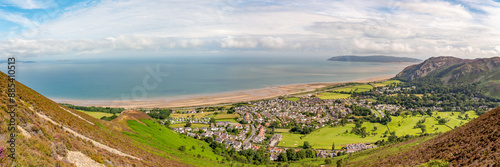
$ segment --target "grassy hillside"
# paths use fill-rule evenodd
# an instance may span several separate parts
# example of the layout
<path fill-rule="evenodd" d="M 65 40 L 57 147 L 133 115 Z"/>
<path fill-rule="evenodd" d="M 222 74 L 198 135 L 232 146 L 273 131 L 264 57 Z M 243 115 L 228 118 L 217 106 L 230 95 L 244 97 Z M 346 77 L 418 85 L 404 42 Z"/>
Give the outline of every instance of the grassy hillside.
<path fill-rule="evenodd" d="M 76 163 L 76 159 L 83 158 L 68 158 L 67 155 L 74 152 L 86 157 L 97 163 L 104 165 L 117 166 L 193 166 L 199 163 L 195 163 L 187 164 L 182 162 L 176 157 L 165 151 L 159 151 L 155 148 L 149 145 L 138 143 L 132 138 L 111 127 L 110 122 L 100 120 L 78 111 L 63 107 L 20 83 L 16 81 L 16 86 L 17 96 L 16 101 L 17 107 L 16 118 L 16 122 L 26 133 L 21 133 L 21 129 L 17 128 L 16 147 L 16 162 L 17 166 L 72 166 L 71 162 Z M 8 124 L 10 120 L 6 105 L 9 101 L 8 96 L 5 91 L 1 91 L 0 94 L 0 135 L 0 149 L 8 148 L 7 144 Z M 4 74 L 0 72 L 0 89 L 6 90 L 8 77 Z M 13 163 L 12 159 L 3 156 L 0 160 L 0 164 L 8 166 Z M 113 149 L 121 153 L 136 157 L 137 159 L 130 158 L 121 154 L 111 151 Z M 105 147 L 94 144 L 89 139 L 101 144 Z M 79 135 L 82 137 L 76 137 L 74 133 Z M 73 132 L 69 133 L 68 129 Z"/>
<path fill-rule="evenodd" d="M 132 132 L 122 132 L 142 144 L 149 145 L 164 152 L 152 151 L 152 153 L 168 158 L 173 158 L 169 155 L 174 155 L 176 160 L 179 160 L 185 163 L 200 166 L 217 166 L 219 160 L 222 160 L 222 157 L 214 154 L 209 146 L 206 142 L 198 140 L 178 134 L 167 128 L 158 124 L 151 120 L 140 120 L 144 125 L 134 120 L 127 121 L 128 126 L 134 131 Z M 183 145 L 187 150 L 181 152 L 178 148 Z"/>

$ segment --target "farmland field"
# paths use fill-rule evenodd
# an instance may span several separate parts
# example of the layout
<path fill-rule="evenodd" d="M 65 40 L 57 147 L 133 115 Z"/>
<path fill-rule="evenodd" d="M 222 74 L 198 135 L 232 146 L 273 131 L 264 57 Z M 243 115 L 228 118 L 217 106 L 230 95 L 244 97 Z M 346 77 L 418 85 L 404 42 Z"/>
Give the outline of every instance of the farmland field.
<path fill-rule="evenodd" d="M 232 123 L 239 123 L 234 119 L 217 119 L 216 122 L 229 121 Z"/>
<path fill-rule="evenodd" d="M 294 101 L 295 102 L 299 100 L 301 98 L 295 97 L 291 97 L 283 99 L 285 100 Z"/>
<path fill-rule="evenodd" d="M 366 84 L 362 85 L 358 85 L 342 88 L 336 89 L 332 91 L 335 92 L 349 92 L 353 91 L 358 92 L 364 92 L 369 91 L 374 88 L 370 85 Z"/>
<path fill-rule="evenodd" d="M 275 129 L 275 133 L 287 133 L 291 130 L 289 129 L 277 129 L 279 128 Z"/>
<path fill-rule="evenodd" d="M 194 128 L 199 127 L 197 128 L 205 127 L 209 127 L 209 125 L 207 124 L 192 124 L 191 127 Z M 185 123 L 181 124 L 172 124 L 168 127 L 184 127 L 185 125 Z"/>
<path fill-rule="evenodd" d="M 236 113 L 229 114 L 225 113 L 223 114 L 218 114 L 213 117 L 213 118 L 217 120 L 220 119 L 231 119 L 240 117 L 240 115 Z"/>
<path fill-rule="evenodd" d="M 215 112 L 206 112 L 202 113 L 188 114 L 171 114 L 170 117 L 173 118 L 191 117 L 191 115 L 194 115 L 194 118 L 201 118 L 214 113 Z"/>
<path fill-rule="evenodd" d="M 103 117 L 104 116 L 109 117 L 113 115 L 114 114 L 109 113 L 99 112 L 91 112 L 80 110 L 76 110 L 82 112 L 95 118 L 99 119 Z"/>
<path fill-rule="evenodd" d="M 390 81 L 386 81 L 378 83 L 376 83 L 372 84 L 376 87 L 382 87 L 387 86 L 393 83 L 402 83 L 401 81 L 397 80 L 388 80 Z"/>
<path fill-rule="evenodd" d="M 345 94 L 329 92 L 322 92 L 324 93 L 320 93 L 316 96 L 319 97 L 321 99 L 344 99 L 349 98 L 352 96 L 349 94 Z"/>

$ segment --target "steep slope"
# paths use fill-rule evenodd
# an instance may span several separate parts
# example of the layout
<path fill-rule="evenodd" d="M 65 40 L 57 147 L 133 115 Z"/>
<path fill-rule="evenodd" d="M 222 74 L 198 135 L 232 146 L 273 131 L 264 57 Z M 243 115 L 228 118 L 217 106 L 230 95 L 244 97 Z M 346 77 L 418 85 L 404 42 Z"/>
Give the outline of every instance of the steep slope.
<path fill-rule="evenodd" d="M 483 115 L 464 125 L 433 138 L 412 148 L 413 150 L 403 153 L 399 153 L 395 156 L 379 159 L 373 166 L 379 166 L 418 165 L 436 159 L 447 161 L 452 166 L 500 166 L 500 107 L 499 107 Z"/>
<path fill-rule="evenodd" d="M 463 63 L 465 62 L 465 60 L 453 57 L 432 57 L 422 62 L 422 63 L 406 67 L 403 71 L 396 75 L 397 78 L 403 78 L 408 80 L 412 80 L 424 77 L 433 72 L 437 70 L 443 69 L 450 66 L 451 65 Z"/>
<path fill-rule="evenodd" d="M 474 83 L 477 84 L 479 89 L 483 90 L 485 95 L 492 97 L 500 98 L 500 57 L 476 59 L 471 60 L 469 59 L 462 59 L 451 57 L 434 57 L 428 59 L 422 63 L 410 66 L 406 68 L 398 74 L 394 78 L 412 81 L 412 80 L 427 79 L 432 78 L 441 80 L 446 85 L 453 84 L 451 85 L 462 84 L 470 84 Z"/>
<path fill-rule="evenodd" d="M 9 100 L 6 91 L 8 82 L 8 78 L 4 73 L 0 73 L 0 118 L 0 150 L 7 149 L 0 154 L 0 164 L 23 166 L 70 166 L 74 165 L 79 166 L 87 166 L 84 164 L 101 164 L 96 166 L 127 166 L 131 165 L 140 166 L 190 166 L 187 164 L 175 161 L 175 157 L 162 151 L 160 156 L 158 150 L 153 147 L 138 142 L 118 131 L 103 125 L 104 121 L 96 119 L 85 114 L 69 109 L 65 108 L 41 95 L 20 83 L 16 81 L 17 96 L 16 100 L 17 108 L 15 118 L 18 125 L 16 130 L 17 134 L 16 139 L 16 160 L 14 161 L 5 155 L 10 154 L 8 142 L 6 141 L 10 139 L 9 123 L 11 118 L 7 106 Z"/>

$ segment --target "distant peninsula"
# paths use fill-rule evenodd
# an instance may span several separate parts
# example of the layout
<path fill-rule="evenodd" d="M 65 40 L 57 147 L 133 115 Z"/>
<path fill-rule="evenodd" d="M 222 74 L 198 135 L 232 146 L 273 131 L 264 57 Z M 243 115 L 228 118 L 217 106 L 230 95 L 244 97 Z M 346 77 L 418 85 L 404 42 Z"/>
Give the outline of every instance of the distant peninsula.
<path fill-rule="evenodd" d="M 403 57 L 385 56 L 381 55 L 365 56 L 358 56 L 350 55 L 346 55 L 344 56 L 336 56 L 329 59 L 327 60 L 330 61 L 343 61 L 362 62 L 382 62 L 386 63 L 395 62 L 420 62 L 423 60 L 413 58 Z"/>

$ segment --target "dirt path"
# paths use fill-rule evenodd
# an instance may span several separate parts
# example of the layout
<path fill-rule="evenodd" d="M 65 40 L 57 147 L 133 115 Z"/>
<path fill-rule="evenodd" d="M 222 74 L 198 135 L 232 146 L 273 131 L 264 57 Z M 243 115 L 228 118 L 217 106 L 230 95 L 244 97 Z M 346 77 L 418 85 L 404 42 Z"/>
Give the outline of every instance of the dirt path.
<path fill-rule="evenodd" d="M 95 146 L 108 151 L 110 152 L 118 155 L 133 158 L 131 159 L 141 160 L 141 159 L 122 152 L 120 151 L 105 145 L 91 139 L 83 135 L 82 135 L 75 131 L 65 126 L 63 126 L 63 129 L 68 132 L 72 133 L 72 134 L 85 140 L 91 141 L 93 144 Z M 59 126 L 59 124 L 48 117 L 46 115 L 38 113 L 39 112 L 34 111 L 32 107 L 29 107 L 35 114 L 47 121 Z"/>
<path fill-rule="evenodd" d="M 68 112 L 82 120 L 83 120 L 92 125 L 93 125 L 95 124 L 91 122 L 81 117 L 81 116 L 74 113 L 60 106 L 60 108 Z"/>

